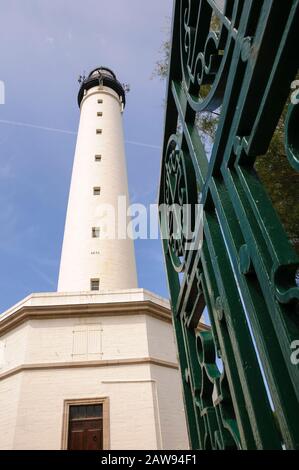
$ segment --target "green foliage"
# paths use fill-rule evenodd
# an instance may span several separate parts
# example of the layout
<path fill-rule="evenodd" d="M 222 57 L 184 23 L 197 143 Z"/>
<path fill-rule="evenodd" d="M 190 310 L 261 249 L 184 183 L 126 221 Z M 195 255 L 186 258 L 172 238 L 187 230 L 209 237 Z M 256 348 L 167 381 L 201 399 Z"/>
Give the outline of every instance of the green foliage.
<path fill-rule="evenodd" d="M 154 78 L 158 78 L 162 80 L 166 79 L 168 74 L 168 70 L 170 51 L 171 43 L 170 45 L 170 40 L 168 40 L 163 43 L 161 48 L 160 49 L 160 54 L 162 55 L 161 59 L 156 62 L 152 77 Z"/>
<path fill-rule="evenodd" d="M 299 254 L 299 175 L 290 165 L 287 158 L 284 142 L 284 124 L 288 106 L 287 103 L 276 130 L 266 155 L 261 156 L 256 160 L 255 167 L 259 177 L 267 191 L 274 206 L 282 222 L 295 249 Z"/>

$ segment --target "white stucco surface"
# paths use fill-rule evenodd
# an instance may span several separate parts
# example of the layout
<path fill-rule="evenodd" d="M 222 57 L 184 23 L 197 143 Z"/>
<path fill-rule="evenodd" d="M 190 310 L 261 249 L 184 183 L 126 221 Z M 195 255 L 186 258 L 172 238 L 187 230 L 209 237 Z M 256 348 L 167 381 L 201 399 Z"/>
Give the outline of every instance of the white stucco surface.
<path fill-rule="evenodd" d="M 122 105 L 116 93 L 107 87 L 95 87 L 88 91 L 82 101 L 76 148 L 71 182 L 60 268 L 58 287 L 58 292 L 69 292 L 90 291 L 90 279 L 100 279 L 100 290 L 111 289 L 131 289 L 137 287 L 137 276 L 133 241 L 124 233 L 124 239 L 118 239 L 118 224 L 121 219 L 118 215 L 118 196 L 125 196 L 129 207 L 129 200 L 122 117 Z M 100 228 L 101 238 L 92 238 L 92 227 Z M 104 209 L 108 204 L 116 209 L 116 218 Z M 95 186 L 101 189 L 100 195 L 96 196 L 92 193 Z M 95 162 L 95 155 L 101 155 L 101 162 Z M 110 239 L 104 239 L 104 234 L 110 232 Z M 127 217 L 124 226 L 125 231 L 129 221 Z M 115 227 L 115 239 L 111 232 Z M 97 129 L 102 131 L 100 135 L 96 133 Z M 102 116 L 98 117 L 98 112 L 102 112 Z M 104 100 L 100 105 L 98 99 Z"/>
<path fill-rule="evenodd" d="M 0 317 L 0 449 L 59 449 L 63 447 L 62 440 L 64 404 L 66 400 L 107 398 L 109 402 L 109 449 L 188 449 L 188 443 L 180 378 L 177 361 L 172 325 L 169 317 L 168 302 L 142 289 L 124 291 L 112 291 L 101 294 L 33 294 Z"/>

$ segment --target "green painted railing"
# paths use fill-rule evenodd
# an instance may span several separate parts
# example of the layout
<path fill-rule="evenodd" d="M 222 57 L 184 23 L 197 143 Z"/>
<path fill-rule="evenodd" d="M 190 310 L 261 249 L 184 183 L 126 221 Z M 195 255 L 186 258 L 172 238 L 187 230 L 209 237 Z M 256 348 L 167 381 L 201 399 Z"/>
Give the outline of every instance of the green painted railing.
<path fill-rule="evenodd" d="M 175 0 L 174 5 L 172 43 L 169 73 L 164 145 L 161 172 L 160 203 L 167 206 L 192 204 L 191 220 L 200 216 L 194 211 L 197 203 L 203 204 L 203 245 L 190 246 L 186 236 L 174 236 L 174 217 L 163 211 L 159 221 L 169 237 L 164 237 L 163 244 L 183 385 L 190 440 L 192 449 L 299 449 L 299 370 L 293 348 L 299 348 L 299 289 L 295 279 L 299 264 L 298 257 L 254 168 L 257 157 L 266 153 L 283 110 L 293 91 L 285 126 L 286 150 L 290 165 L 298 172 L 299 166 L 299 105 L 294 83 L 299 65 L 299 0 L 218 0 Z M 202 141 L 198 127 L 198 113 L 220 112 L 217 130 L 213 145 Z M 204 332 L 197 327 L 206 310 L 212 327 Z M 196 236 L 201 238 L 201 231 L 198 225 Z"/>

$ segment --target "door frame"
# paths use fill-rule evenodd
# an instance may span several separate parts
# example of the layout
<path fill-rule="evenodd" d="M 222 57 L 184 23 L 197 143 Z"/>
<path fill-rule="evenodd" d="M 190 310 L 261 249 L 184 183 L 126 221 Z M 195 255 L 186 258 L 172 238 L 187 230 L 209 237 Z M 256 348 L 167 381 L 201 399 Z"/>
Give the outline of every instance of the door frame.
<path fill-rule="evenodd" d="M 61 450 L 67 450 L 68 446 L 69 420 L 69 414 L 70 406 L 91 405 L 95 405 L 102 404 L 103 408 L 103 450 L 110 450 L 110 420 L 109 416 L 110 412 L 109 407 L 109 397 L 96 398 L 92 398 L 88 398 L 72 399 L 68 399 L 64 400 L 63 405 L 63 412 L 62 433 L 62 437 Z"/>

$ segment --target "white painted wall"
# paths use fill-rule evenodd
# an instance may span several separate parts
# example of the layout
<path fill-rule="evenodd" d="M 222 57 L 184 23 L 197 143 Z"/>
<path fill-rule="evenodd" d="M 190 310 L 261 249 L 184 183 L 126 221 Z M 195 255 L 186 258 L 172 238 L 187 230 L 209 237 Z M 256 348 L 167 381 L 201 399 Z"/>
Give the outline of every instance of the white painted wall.
<path fill-rule="evenodd" d="M 134 310 L 134 301 L 149 300 L 158 307 L 167 306 L 167 302 L 139 289 L 125 292 L 90 295 L 67 294 L 63 301 L 62 294 L 41 294 L 29 297 L 0 317 L 0 327 L 10 318 L 16 321 L 25 308 L 30 308 L 31 314 L 44 312 L 45 318 L 39 319 L 30 318 L 1 335 L 0 342 L 4 345 L 0 373 L 0 449 L 61 449 L 64 400 L 109 397 L 110 406 L 110 449 L 188 449 L 188 440 L 184 416 L 179 371 L 171 366 L 177 363 L 171 323 Z M 125 298 L 132 309 L 132 315 L 122 315 L 121 309 L 110 316 L 100 313 L 78 316 L 78 304 L 82 303 L 82 314 L 89 298 L 104 305 L 108 301 L 110 305 L 119 301 L 119 305 L 126 305 Z M 149 358 L 167 362 L 166 366 L 153 364 L 149 362 L 118 364 L 121 360 L 142 360 Z M 59 313 L 59 303 L 68 305 L 69 313 L 66 318 L 55 318 L 55 314 Z M 47 314 L 47 305 L 55 311 Z M 103 362 L 112 360 L 114 365 Z M 77 315 L 72 315 L 73 307 Z"/>
<path fill-rule="evenodd" d="M 21 387 L 23 379 L 23 373 L 12 376 L 0 381 L 0 445 L 0 450 L 10 450 L 14 449 L 14 441 L 16 429 L 16 424 L 18 417 Z"/>
<path fill-rule="evenodd" d="M 10 370 L 18 366 L 18 365 L 26 363 L 26 355 L 28 343 L 28 339 L 29 323 L 24 324 L 16 327 L 13 332 L 10 332 L 0 337 L 0 347 L 1 351 L 0 364 L 0 374 L 4 373 L 5 371 Z"/>
<path fill-rule="evenodd" d="M 114 225 L 112 219 L 108 217 L 104 222 L 101 218 L 100 204 L 109 204 L 117 208 L 117 196 L 126 196 L 129 203 L 121 105 L 118 95 L 108 87 L 95 87 L 88 91 L 81 103 L 81 112 L 68 206 L 58 285 L 58 292 L 77 292 L 90 290 L 90 278 L 100 278 L 100 290 L 113 289 L 124 289 L 137 287 L 137 280 L 133 240 L 128 238 L 121 240 L 107 240 L 91 238 L 92 227 L 100 227 L 103 233 L 107 221 L 110 228 Z M 101 196 L 93 196 L 93 187 L 101 187 Z M 100 154 L 102 158 L 101 162 L 95 162 L 95 154 Z M 96 135 L 96 129 L 102 129 L 102 134 Z M 103 113 L 102 117 L 97 116 L 98 111 Z M 103 103 L 98 105 L 98 99 L 102 99 Z"/>
<path fill-rule="evenodd" d="M 189 449 L 188 437 L 184 406 L 183 403 L 183 393 L 180 373 L 176 370 L 158 367 L 159 366 L 151 365 L 151 377 L 156 385 L 157 399 L 159 406 L 159 419 L 162 439 L 161 448 L 165 450 L 178 449 Z"/>
<path fill-rule="evenodd" d="M 110 448 L 123 450 L 154 449 L 188 449 L 187 434 L 177 371 L 157 366 L 140 364 L 123 366 L 55 369 L 28 371 L 9 377 L 0 382 L 0 398 L 6 401 L 6 406 L 0 407 L 0 450 L 46 450 L 62 449 L 63 406 L 65 400 L 92 398 L 96 399 L 109 397 Z"/>
<path fill-rule="evenodd" d="M 158 357 L 165 361 L 177 363 L 178 362 L 175 342 L 173 329 L 171 324 L 165 322 L 161 322 L 159 319 L 148 316 L 146 316 L 149 355 L 152 357 Z"/>
<path fill-rule="evenodd" d="M 18 408 L 13 444 L 13 449 L 48 450 L 61 449 L 62 445 L 63 408 L 65 399 L 100 398 L 109 397 L 110 427 L 110 449 L 157 449 L 158 447 L 151 379 L 149 366 L 143 365 L 137 366 L 128 366 L 100 368 L 90 367 L 92 368 L 33 371 L 24 373 Z M 3 449 L 2 440 L 0 435 L 0 448 Z"/>
<path fill-rule="evenodd" d="M 146 316 L 141 314 L 126 316 L 100 316 L 94 315 L 89 317 L 79 318 L 48 319 L 38 320 L 29 320 L 18 328 L 3 335 L 0 340 L 5 346 L 0 372 L 2 374 L 24 364 L 36 364 L 81 361 L 129 359 L 149 357 L 148 336 L 146 320 Z M 175 362 L 175 358 L 172 354 L 170 361 Z M 152 357 L 159 357 L 158 354 Z"/>

